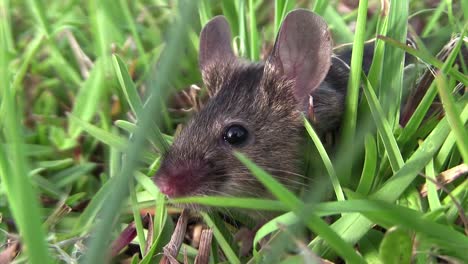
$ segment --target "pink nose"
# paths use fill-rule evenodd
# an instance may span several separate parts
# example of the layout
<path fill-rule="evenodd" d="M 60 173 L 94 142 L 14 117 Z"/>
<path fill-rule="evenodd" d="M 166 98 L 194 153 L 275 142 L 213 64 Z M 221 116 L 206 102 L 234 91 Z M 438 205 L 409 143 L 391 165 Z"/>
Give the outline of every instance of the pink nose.
<path fill-rule="evenodd" d="M 158 187 L 159 187 L 160 191 L 165 195 L 169 197 L 173 197 L 175 196 L 177 192 L 175 187 L 167 182 L 167 181 L 160 180 L 156 182 Z"/>

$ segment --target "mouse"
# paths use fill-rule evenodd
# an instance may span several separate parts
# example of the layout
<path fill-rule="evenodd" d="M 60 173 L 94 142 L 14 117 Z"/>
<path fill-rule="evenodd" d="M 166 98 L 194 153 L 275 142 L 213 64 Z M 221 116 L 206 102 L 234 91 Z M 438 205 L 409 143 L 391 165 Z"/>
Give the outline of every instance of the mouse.
<path fill-rule="evenodd" d="M 337 129 L 343 115 L 348 78 L 350 51 L 345 50 L 340 54 L 333 54 L 333 41 L 326 22 L 318 14 L 302 9 L 289 12 L 280 27 L 272 50 L 265 61 L 253 62 L 237 57 L 231 45 L 232 39 L 229 24 L 223 16 L 216 16 L 205 25 L 200 33 L 199 50 L 199 67 L 203 82 L 207 90 L 209 99 L 202 109 L 194 115 L 182 129 L 167 152 L 163 154 L 161 164 L 153 179 L 159 190 L 169 198 L 194 196 L 269 197 L 268 192 L 263 186 L 233 154 L 233 151 L 239 151 L 272 175 L 285 186 L 294 191 L 300 187 L 301 177 L 300 165 L 301 157 L 300 146 L 305 143 L 303 119 L 306 115 L 319 135 Z"/>

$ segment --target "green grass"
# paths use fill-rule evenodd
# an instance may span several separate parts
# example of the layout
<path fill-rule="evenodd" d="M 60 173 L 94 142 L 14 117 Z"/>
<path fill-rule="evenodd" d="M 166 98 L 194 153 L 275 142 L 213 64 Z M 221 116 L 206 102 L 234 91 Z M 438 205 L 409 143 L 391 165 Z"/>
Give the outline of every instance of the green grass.
<path fill-rule="evenodd" d="M 304 134 L 312 147 L 306 150 L 314 185 L 301 196 L 288 190 L 265 171 L 239 152 L 235 154 L 273 196 L 269 199 L 238 197 L 190 197 L 178 199 L 178 203 L 197 203 L 220 209 L 233 220 L 227 220 L 212 211 L 202 213 L 200 219 L 213 230 L 214 240 L 210 263 L 304 263 L 313 256 L 351 263 L 436 263 L 445 257 L 467 263 L 466 213 L 468 201 L 466 172 L 440 187 L 433 182 L 439 174 L 468 161 L 467 133 L 468 109 L 466 94 L 456 93 L 457 83 L 468 85 L 466 62 L 460 67 L 454 67 L 455 60 L 467 43 L 459 40 L 445 62 L 435 56 L 454 34 L 465 36 L 467 31 L 468 5 L 465 1 L 444 1 L 437 7 L 427 6 L 426 1 L 392 1 L 388 9 L 374 9 L 380 1 L 359 1 L 359 5 L 346 9 L 340 1 L 301 1 L 287 0 L 265 1 L 182 1 L 145 0 L 129 1 L 18 1 L 0 0 L 0 229 L 1 253 L 7 249 L 6 240 L 19 238 L 22 246 L 15 259 L 18 263 L 100 263 L 109 259 L 105 253 L 112 242 L 130 222 L 135 222 L 136 236 L 132 243 L 141 246 L 132 255 L 127 251 L 121 253 L 119 259 L 132 258 L 132 263 L 153 263 L 159 260 L 164 246 L 169 242 L 180 210 L 168 204 L 151 179 L 159 167 L 161 155 L 170 147 L 178 125 L 186 122 L 190 114 L 177 114 L 172 111 L 172 94 L 194 85 L 203 86 L 197 64 L 199 34 L 201 27 L 216 15 L 225 14 L 231 26 L 235 51 L 241 56 L 251 60 L 264 59 L 286 14 L 296 8 L 306 8 L 322 15 L 328 23 L 336 44 L 354 42 L 344 123 L 334 152 L 326 147 L 306 120 Z M 435 75 L 405 127 L 399 126 L 400 110 L 407 93 L 418 84 L 410 81 L 412 66 L 424 64 L 434 66 Z M 252 228 L 256 225 L 248 213 L 258 211 L 270 212 L 271 218 L 254 234 L 254 249 L 246 256 L 240 256 L 240 246 L 233 239 L 241 224 Z M 367 77 L 361 70 L 363 41 L 378 37 L 371 69 Z M 176 259 L 182 262 L 186 251 L 189 262 L 193 263 L 197 249 L 185 243 Z M 416 50 L 403 44 L 408 33 L 417 31 L 420 48 Z M 446 115 L 436 116 L 428 114 L 433 105 L 442 105 Z M 152 214 L 152 228 L 145 229 L 142 219 L 146 211 Z M 405 69 L 404 51 L 417 58 Z M 422 196 L 419 189 L 427 184 L 427 196 Z"/>

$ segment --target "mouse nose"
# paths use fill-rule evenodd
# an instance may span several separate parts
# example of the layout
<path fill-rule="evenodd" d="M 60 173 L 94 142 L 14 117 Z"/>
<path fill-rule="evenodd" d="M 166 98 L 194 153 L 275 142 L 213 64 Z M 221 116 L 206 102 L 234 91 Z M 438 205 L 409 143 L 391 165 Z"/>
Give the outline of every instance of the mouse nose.
<path fill-rule="evenodd" d="M 172 186 L 166 181 L 157 181 L 156 183 L 160 190 L 163 194 L 169 197 L 171 197 L 175 196 L 176 192 L 176 189 Z"/>
<path fill-rule="evenodd" d="M 193 181 L 194 178 L 191 172 L 187 170 L 177 170 L 173 171 L 166 171 L 158 173 L 155 178 L 155 184 L 159 187 L 160 191 L 168 197 L 171 198 L 186 196 L 196 189 L 196 185 Z"/>

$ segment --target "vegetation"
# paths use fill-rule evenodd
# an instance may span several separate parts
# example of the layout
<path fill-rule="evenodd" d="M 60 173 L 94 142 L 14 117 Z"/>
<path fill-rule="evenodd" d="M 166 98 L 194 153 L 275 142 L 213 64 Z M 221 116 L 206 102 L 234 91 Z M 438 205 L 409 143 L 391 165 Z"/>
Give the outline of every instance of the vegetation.
<path fill-rule="evenodd" d="M 111 260 L 108 253 L 113 248 L 117 260 L 131 258 L 131 263 L 153 263 L 162 257 L 163 248 L 169 241 L 180 211 L 165 200 L 150 178 L 157 171 L 161 154 L 171 143 L 178 126 L 186 121 L 191 112 L 177 110 L 193 106 L 173 99 L 176 92 L 186 91 L 193 84 L 203 87 L 197 65 L 198 35 L 202 25 L 218 13 L 226 16 L 235 35 L 234 46 L 238 55 L 253 60 L 263 59 L 270 49 L 282 19 L 291 9 L 303 7 L 322 15 L 329 24 L 336 44 L 354 42 L 345 118 L 335 151 L 327 151 L 307 121 L 305 125 L 311 141 L 304 154 L 311 167 L 308 173 L 316 180 L 302 197 L 292 193 L 241 153 L 235 154 L 275 196 L 277 200 L 217 197 L 193 197 L 178 199 L 180 203 L 197 203 L 223 208 L 244 208 L 239 212 L 229 210 L 225 219 L 215 212 L 200 213 L 205 224 L 214 231 L 210 262 L 308 263 L 321 258 L 352 263 L 407 263 L 468 262 L 468 227 L 467 134 L 468 107 L 465 91 L 468 84 L 467 60 L 462 59 L 461 50 L 467 49 L 468 1 L 354 1 L 296 1 L 290 0 L 208 1 L 161 0 L 113 1 L 18 1 L 0 0 L 0 229 L 0 262 L 35 263 L 100 263 Z M 253 228 L 247 210 L 273 211 L 278 216 L 261 227 L 255 234 L 253 251 L 243 256 L 234 236 L 240 224 Z M 366 76 L 361 73 L 363 42 L 377 36 L 387 36 L 378 38 L 370 73 Z M 183 263 L 185 256 L 192 264 L 196 254 L 194 232 L 190 233 L 176 259 Z M 455 35 L 460 36 L 447 51 L 445 60 L 435 55 Z M 418 49 L 405 45 L 407 33 L 413 36 Z M 324 189 L 334 190 L 334 197 L 326 198 Z M 405 51 L 416 59 L 405 64 Z M 435 76 L 424 74 L 431 68 Z"/>

